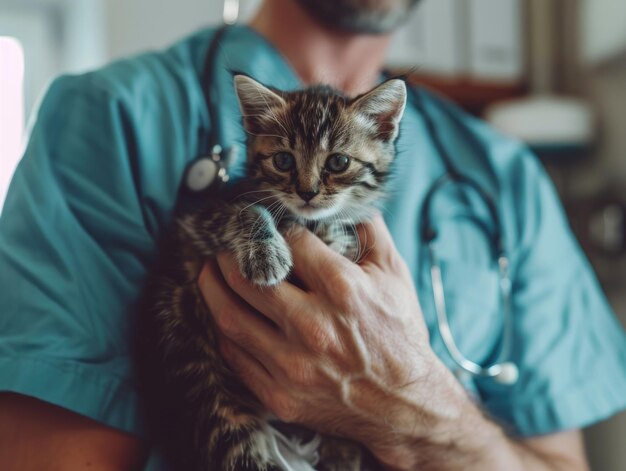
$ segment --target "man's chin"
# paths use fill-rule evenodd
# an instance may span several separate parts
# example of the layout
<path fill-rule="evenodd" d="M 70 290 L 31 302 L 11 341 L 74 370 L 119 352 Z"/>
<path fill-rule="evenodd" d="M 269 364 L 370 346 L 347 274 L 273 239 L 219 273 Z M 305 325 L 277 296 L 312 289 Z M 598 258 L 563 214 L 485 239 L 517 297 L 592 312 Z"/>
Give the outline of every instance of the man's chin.
<path fill-rule="evenodd" d="M 370 0 L 298 0 L 299 4 L 323 25 L 349 33 L 364 34 L 390 34 L 405 22 L 411 12 L 420 0 L 392 0 L 377 3 Z"/>

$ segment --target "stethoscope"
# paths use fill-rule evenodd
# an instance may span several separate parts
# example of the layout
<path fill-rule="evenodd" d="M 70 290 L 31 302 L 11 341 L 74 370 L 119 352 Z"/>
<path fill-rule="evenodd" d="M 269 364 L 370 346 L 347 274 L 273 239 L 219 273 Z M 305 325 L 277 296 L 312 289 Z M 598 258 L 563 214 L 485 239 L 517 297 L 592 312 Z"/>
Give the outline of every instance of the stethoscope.
<path fill-rule="evenodd" d="M 516 364 L 510 360 L 512 352 L 512 322 L 513 318 L 512 299 L 512 284 L 509 273 L 509 260 L 502 231 L 503 226 L 494 200 L 487 191 L 476 182 L 456 169 L 429 112 L 421 91 L 413 87 L 409 87 L 414 102 L 423 117 L 428 132 L 443 163 L 445 171 L 432 185 L 427 192 L 422 205 L 420 223 L 420 235 L 422 243 L 426 245 L 430 264 L 430 275 L 439 332 L 447 351 L 460 370 L 474 377 L 491 378 L 502 385 L 513 385 L 518 381 L 519 370 Z M 494 362 L 487 366 L 481 365 L 467 358 L 459 349 L 454 339 L 448 319 L 441 267 L 436 249 L 436 242 L 439 232 L 433 222 L 431 211 L 434 198 L 445 187 L 450 185 L 465 186 L 473 190 L 485 204 L 492 220 L 494 229 L 490 235 L 491 243 L 494 252 L 499 274 L 499 298 L 503 313 L 503 326 L 499 349 Z"/>
<path fill-rule="evenodd" d="M 510 360 L 512 337 L 512 286 L 509 274 L 509 260 L 506 254 L 502 231 L 502 226 L 494 199 L 477 183 L 461 173 L 455 168 L 439 134 L 420 90 L 409 86 L 409 93 L 415 105 L 421 113 L 445 168 L 445 172 L 431 187 L 425 197 L 421 212 L 421 226 L 419 231 L 422 243 L 427 247 L 430 264 L 430 275 L 439 332 L 447 351 L 460 370 L 474 377 L 491 378 L 500 384 L 512 385 L 517 382 L 519 374 L 517 365 Z M 442 188 L 449 185 L 464 185 L 474 190 L 485 203 L 494 222 L 495 233 L 491 236 L 499 273 L 499 297 L 502 307 L 504 320 L 499 350 L 494 363 L 484 366 L 470 360 L 461 352 L 456 343 L 449 324 L 442 278 L 442 272 L 435 245 L 438 234 L 436 226 L 432 223 L 431 210 L 434 198 Z M 235 148 L 226 148 L 222 146 L 222 123 L 213 104 L 218 102 L 216 87 L 212 87 L 217 52 L 220 44 L 229 27 L 226 23 L 216 33 L 208 49 L 205 62 L 202 83 L 211 124 L 206 153 L 189 164 L 184 176 L 183 192 L 194 196 L 217 192 L 229 181 L 228 165 L 233 160 Z"/>

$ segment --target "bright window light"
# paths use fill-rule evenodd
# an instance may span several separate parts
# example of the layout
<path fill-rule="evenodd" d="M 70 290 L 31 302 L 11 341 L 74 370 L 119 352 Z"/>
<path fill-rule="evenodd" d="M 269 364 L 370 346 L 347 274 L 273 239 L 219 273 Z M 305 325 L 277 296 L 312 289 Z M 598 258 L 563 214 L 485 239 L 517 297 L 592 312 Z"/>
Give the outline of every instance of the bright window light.
<path fill-rule="evenodd" d="M 23 151 L 24 139 L 24 94 L 23 90 L 24 74 L 24 55 L 20 43 L 14 38 L 0 36 L 0 213 L 3 204 L 10 180 Z"/>

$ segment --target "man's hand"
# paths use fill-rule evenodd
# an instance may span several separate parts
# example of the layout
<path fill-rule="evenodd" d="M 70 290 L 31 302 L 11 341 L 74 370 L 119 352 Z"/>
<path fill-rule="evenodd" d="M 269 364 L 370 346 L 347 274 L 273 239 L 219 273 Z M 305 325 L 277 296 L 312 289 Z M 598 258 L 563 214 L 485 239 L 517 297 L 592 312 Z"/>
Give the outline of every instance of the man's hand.
<path fill-rule="evenodd" d="M 221 347 L 226 360 L 263 404 L 280 419 L 361 442 L 389 469 L 458 470 L 587 469 L 579 435 L 573 432 L 525 443 L 513 443 L 473 405 L 452 375 L 432 352 L 410 273 L 397 251 L 382 219 L 378 217 L 361 228 L 360 238 L 365 250 L 364 259 L 357 265 L 332 251 L 310 232 L 303 230 L 291 235 L 295 282 L 284 282 L 275 287 L 260 289 L 242 278 L 234 257 L 225 254 L 205 266 L 199 281 L 203 295 L 222 333 Z"/>
<path fill-rule="evenodd" d="M 394 246 L 381 217 L 362 227 L 361 239 L 365 247 L 365 258 L 357 265 L 335 253 L 308 231 L 302 230 L 291 236 L 296 284 L 285 282 L 274 288 L 258 289 L 243 278 L 233 257 L 228 255 L 218 257 L 218 267 L 209 263 L 202 274 L 200 283 L 207 303 L 224 335 L 222 345 L 226 359 L 265 406 L 284 421 L 300 423 L 317 430 L 358 440 L 383 457 L 398 445 L 404 436 L 413 436 L 417 428 L 431 434 L 444 419 L 456 417 L 460 410 L 457 403 L 465 398 L 460 388 L 432 352 L 410 273 Z"/>

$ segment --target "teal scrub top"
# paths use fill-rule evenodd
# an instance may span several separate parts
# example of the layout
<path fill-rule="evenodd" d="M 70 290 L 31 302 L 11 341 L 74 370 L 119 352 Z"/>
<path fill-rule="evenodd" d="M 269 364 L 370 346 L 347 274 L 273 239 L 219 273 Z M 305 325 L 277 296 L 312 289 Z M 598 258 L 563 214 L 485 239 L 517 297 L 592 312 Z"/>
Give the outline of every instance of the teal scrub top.
<path fill-rule="evenodd" d="M 52 84 L 43 101 L 24 156 L 14 176 L 0 220 L 0 389 L 36 397 L 132 434 L 144 435 L 131 358 L 134 308 L 149 266 L 155 258 L 157 243 L 172 214 L 184 169 L 207 148 L 206 137 L 211 124 L 200 81 L 206 52 L 215 30 L 206 29 L 165 51 L 125 60 L 86 75 L 61 77 Z M 520 367 L 519 382 L 509 387 L 490 380 L 460 378 L 486 411 L 514 435 L 533 436 L 584 426 L 609 416 L 626 406 L 626 343 L 624 335 L 568 226 L 552 185 L 535 157 L 520 143 L 508 139 L 439 98 L 426 93 L 425 106 L 457 168 L 474 179 L 494 197 L 501 218 L 513 282 L 513 350 L 510 358 Z M 432 211 L 441 234 L 437 241 L 451 326 L 460 350 L 472 360 L 483 363 L 495 359 L 501 337 L 503 318 L 498 299 L 498 276 L 489 237 L 494 225 L 483 202 L 470 192 L 451 187 L 443 189 L 434 200 Z M 398 248 L 412 272 L 434 350 L 451 369 L 456 368 L 446 351 L 437 328 L 427 254 L 419 236 L 420 212 L 425 194 L 445 169 L 420 112 L 410 102 L 402 121 L 395 170 L 384 214 Z M 233 71 L 246 73 L 263 83 L 286 90 L 300 86 L 296 74 L 272 46 L 246 26 L 231 28 L 220 46 L 214 68 L 215 108 L 222 121 L 224 143 L 241 149 L 232 170 L 241 175 L 245 139 L 232 81 Z"/>

